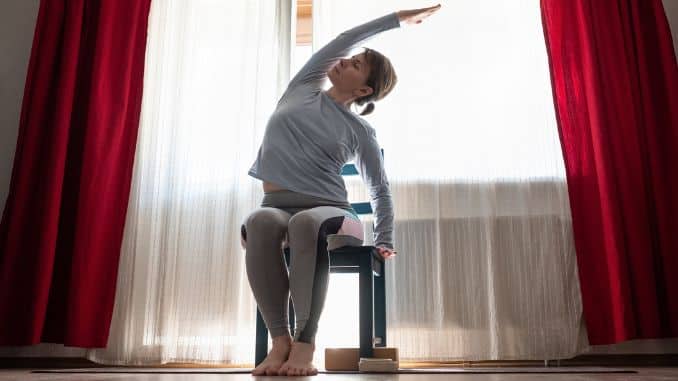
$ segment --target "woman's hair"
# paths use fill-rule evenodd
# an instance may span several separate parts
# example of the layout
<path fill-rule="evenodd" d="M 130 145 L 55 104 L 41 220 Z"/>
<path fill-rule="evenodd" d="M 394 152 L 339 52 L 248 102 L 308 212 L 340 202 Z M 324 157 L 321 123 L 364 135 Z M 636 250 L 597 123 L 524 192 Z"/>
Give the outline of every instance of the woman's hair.
<path fill-rule="evenodd" d="M 391 92 L 397 82 L 397 77 L 394 69 L 389 59 L 377 51 L 365 47 L 365 58 L 370 68 L 370 72 L 365 84 L 373 89 L 372 93 L 364 97 L 358 98 L 354 101 L 357 105 L 367 105 L 360 115 L 367 115 L 371 113 L 375 107 L 373 102 L 377 101 L 383 98 Z"/>

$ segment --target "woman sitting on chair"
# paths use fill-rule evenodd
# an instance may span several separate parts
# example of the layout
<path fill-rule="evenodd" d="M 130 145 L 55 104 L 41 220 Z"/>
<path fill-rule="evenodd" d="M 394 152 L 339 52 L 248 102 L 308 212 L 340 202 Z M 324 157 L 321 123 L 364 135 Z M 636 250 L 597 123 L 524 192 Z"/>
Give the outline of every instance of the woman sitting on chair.
<path fill-rule="evenodd" d="M 257 157 L 248 174 L 263 181 L 264 196 L 261 207 L 249 214 L 241 228 L 242 244 L 246 251 L 247 276 L 257 304 L 273 340 L 273 348 L 263 362 L 253 371 L 253 375 L 316 375 L 317 370 L 312 363 L 315 346 L 314 341 L 327 290 L 329 275 L 329 250 L 343 246 L 361 246 L 364 238 L 362 223 L 348 201 L 341 169 L 352 158 L 369 191 L 375 217 L 374 242 L 382 258 L 392 258 L 396 253 L 393 246 L 393 206 L 389 186 L 374 128 L 350 109 L 352 105 L 367 105 L 359 115 L 367 115 L 374 110 L 374 102 L 383 98 L 393 89 L 397 78 L 389 60 L 377 51 L 366 49 L 361 53 L 348 58 L 343 58 L 357 45 L 378 33 L 400 26 L 401 22 L 416 24 L 439 9 L 438 5 L 428 8 L 395 12 L 345 31 L 313 55 L 291 81 L 270 118 Z M 288 307 L 290 291 L 295 311 L 296 325 L 292 338 L 288 320 Z M 291 259 L 289 276 L 282 253 L 285 244 L 290 246 Z M 327 77 L 333 86 L 324 92 L 321 87 Z"/>

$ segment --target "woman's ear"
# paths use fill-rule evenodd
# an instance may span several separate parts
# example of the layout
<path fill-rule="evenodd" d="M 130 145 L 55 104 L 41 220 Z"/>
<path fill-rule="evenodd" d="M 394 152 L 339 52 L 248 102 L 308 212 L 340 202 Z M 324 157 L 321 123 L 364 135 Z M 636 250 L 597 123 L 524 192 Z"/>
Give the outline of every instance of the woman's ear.
<path fill-rule="evenodd" d="M 367 86 L 363 86 L 357 89 L 358 93 L 358 98 L 361 98 L 369 95 L 373 93 L 373 89 L 371 87 Z"/>

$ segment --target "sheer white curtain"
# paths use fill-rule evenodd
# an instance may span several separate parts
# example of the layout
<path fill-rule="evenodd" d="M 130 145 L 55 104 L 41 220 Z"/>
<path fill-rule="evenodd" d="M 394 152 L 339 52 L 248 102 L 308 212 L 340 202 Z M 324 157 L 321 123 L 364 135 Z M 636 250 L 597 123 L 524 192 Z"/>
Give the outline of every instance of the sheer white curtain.
<path fill-rule="evenodd" d="M 254 359 L 255 305 L 244 270 L 244 257 L 239 238 L 240 224 L 248 213 L 258 206 L 263 195 L 260 182 L 247 176 L 247 170 L 253 161 L 268 118 L 289 79 L 292 3 L 288 0 L 271 1 L 153 0 L 150 16 L 141 119 L 129 205 L 120 262 L 114 314 L 107 348 L 87 350 L 87 358 L 98 363 L 135 365 L 184 362 L 252 363 Z"/>
<path fill-rule="evenodd" d="M 538 0 L 446 1 L 440 11 L 419 25 L 408 25 L 382 34 L 365 44 L 389 56 L 400 78 L 395 90 L 367 118 L 374 127 L 385 154 L 385 161 L 395 203 L 395 244 L 399 254 L 387 267 L 388 345 L 398 347 L 403 360 L 553 359 L 571 357 L 587 348 L 579 289 L 564 168 L 555 119 Z M 393 11 L 426 6 L 421 1 L 315 0 L 314 5 L 314 49 L 319 48 L 345 29 Z M 347 181 L 352 199 L 364 199 L 367 195 L 358 180 Z"/>

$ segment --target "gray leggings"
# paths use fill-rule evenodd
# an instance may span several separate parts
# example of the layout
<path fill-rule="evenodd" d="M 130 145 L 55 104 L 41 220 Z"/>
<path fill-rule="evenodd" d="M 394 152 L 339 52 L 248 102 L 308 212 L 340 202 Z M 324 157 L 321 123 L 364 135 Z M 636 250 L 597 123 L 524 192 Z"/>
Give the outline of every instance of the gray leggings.
<path fill-rule="evenodd" d="M 329 259 L 328 250 L 344 246 L 361 246 L 364 239 L 362 223 L 349 203 L 332 201 L 290 191 L 266 192 L 260 207 L 248 215 L 241 227 L 241 242 L 246 251 L 246 267 L 248 279 L 257 304 L 272 337 L 290 335 L 288 308 L 290 292 L 294 308 L 296 325 L 294 339 L 301 342 L 314 343 L 320 317 L 326 296 L 329 278 Z M 283 256 L 284 247 L 290 247 L 290 264 L 289 275 Z"/>

